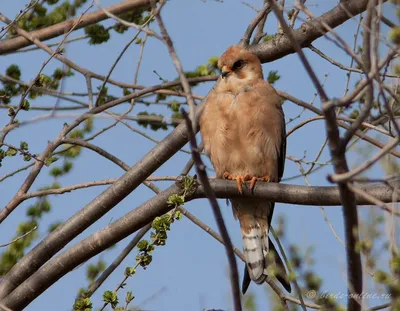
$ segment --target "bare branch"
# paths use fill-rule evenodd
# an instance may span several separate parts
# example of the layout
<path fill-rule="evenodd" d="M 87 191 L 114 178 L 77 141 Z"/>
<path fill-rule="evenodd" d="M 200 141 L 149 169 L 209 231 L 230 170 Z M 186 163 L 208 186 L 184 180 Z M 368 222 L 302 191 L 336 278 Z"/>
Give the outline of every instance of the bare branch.
<path fill-rule="evenodd" d="M 174 207 L 167 204 L 169 197 L 173 194 L 181 193 L 183 188 L 183 178 L 178 178 L 175 184 L 119 219 L 68 249 L 57 256 L 42 267 L 34 271 L 34 275 L 24 282 L 3 300 L 5 305 L 12 309 L 22 309 L 51 285 L 74 268 L 145 226 L 156 217 L 166 213 Z M 341 205 L 341 196 L 337 187 L 313 187 L 289 185 L 277 183 L 256 183 L 253 195 L 248 187 L 243 187 L 243 195 L 256 198 L 262 198 L 269 201 L 282 202 L 293 204 L 312 205 L 316 206 L 325 205 Z M 235 181 L 229 181 L 216 179 L 210 181 L 210 185 L 218 198 L 230 198 L 240 196 Z M 375 185 L 360 188 L 384 202 L 392 202 L 394 189 L 385 185 Z M 187 202 L 197 198 L 205 198 L 204 186 L 199 185 L 193 195 L 185 198 Z M 32 265 L 37 260 L 41 250 L 36 248 L 26 256 L 37 259 L 28 262 Z M 356 196 L 357 204 L 371 204 L 362 197 Z M 59 242 L 49 241 L 48 248 L 59 247 Z M 8 273 L 1 283 L 7 282 Z M 60 233 L 61 226 L 55 230 Z"/>
<path fill-rule="evenodd" d="M 260 24 L 264 25 L 265 21 L 266 18 L 270 11 L 270 7 L 267 2 L 265 2 L 263 8 L 257 13 L 256 17 L 252 20 L 243 36 L 243 37 L 238 44 L 240 46 L 246 47 L 250 44 L 250 40 L 253 33 L 256 27 Z"/>
<path fill-rule="evenodd" d="M 108 16 L 101 10 L 96 11 L 96 12 L 86 15 L 79 24 L 77 23 L 78 19 L 73 19 L 39 30 L 29 33 L 29 37 L 34 37 L 40 41 L 44 41 L 64 34 L 66 29 L 70 29 L 73 25 L 78 24 L 75 28 L 77 30 L 92 24 L 99 22 L 108 18 Z M 129 10 L 138 9 L 150 6 L 150 0 L 129 0 L 106 8 L 107 11 L 115 15 L 118 15 Z M 33 42 L 26 38 L 20 36 L 0 43 L 0 55 L 7 54 L 19 49 L 33 44 Z"/>
<path fill-rule="evenodd" d="M 4 244 L 0 244 L 0 247 L 5 247 L 9 245 L 14 243 L 19 240 L 30 234 L 37 229 L 37 226 L 36 226 L 24 234 L 16 238 L 9 242 Z"/>
<path fill-rule="evenodd" d="M 322 21 L 332 28 L 339 26 L 350 18 L 347 13 L 347 11 L 349 12 L 354 16 L 365 11 L 369 0 L 350 0 L 345 2 L 342 1 L 332 9 L 316 19 L 306 22 L 299 27 L 293 34 L 296 40 L 301 47 L 307 47 L 315 40 L 324 35 L 328 31 L 321 29 L 320 25 Z M 266 42 L 261 44 L 249 47 L 249 50 L 259 57 L 263 63 L 272 61 L 292 53 L 296 51 L 288 37 L 284 35 L 279 37 L 279 35 Z M 342 6 L 345 6 L 347 10 L 343 10 Z"/>
<path fill-rule="evenodd" d="M 177 72 L 183 88 L 186 94 L 187 103 L 188 103 L 190 111 L 189 113 L 191 120 L 194 133 L 197 129 L 197 121 L 195 117 L 196 110 L 196 106 L 193 98 L 191 88 L 186 77 L 181 63 L 178 57 L 176 52 L 172 41 L 166 29 L 163 21 L 160 15 L 159 11 L 155 13 L 155 15 L 157 21 L 165 43 L 167 46 L 168 51 L 171 57 Z M 159 6 L 159 10 L 164 4 L 166 0 L 162 0 Z M 155 6 L 152 7 L 156 10 Z"/>
<path fill-rule="evenodd" d="M 400 137 L 398 135 L 395 139 L 394 137 L 390 143 L 389 143 L 375 155 L 375 156 L 358 167 L 350 171 L 338 174 L 334 174 L 330 176 L 329 177 L 329 178 L 332 182 L 341 183 L 350 181 L 352 177 L 353 177 L 363 172 L 369 168 L 387 154 L 389 154 L 390 150 L 398 146 L 398 145 L 400 141 Z"/>

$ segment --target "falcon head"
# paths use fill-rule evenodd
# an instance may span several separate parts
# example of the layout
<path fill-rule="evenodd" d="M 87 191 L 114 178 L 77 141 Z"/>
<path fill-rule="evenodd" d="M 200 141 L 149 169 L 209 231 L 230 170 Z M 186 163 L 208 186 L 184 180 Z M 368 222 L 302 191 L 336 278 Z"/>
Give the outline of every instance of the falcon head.
<path fill-rule="evenodd" d="M 237 83 L 241 84 L 246 83 L 251 83 L 251 82 L 259 79 L 263 79 L 262 67 L 260 61 L 257 56 L 246 50 L 242 48 L 235 46 L 230 46 L 226 51 L 220 58 L 218 62 L 218 66 L 221 71 L 221 75 L 223 79 L 227 83 Z"/>

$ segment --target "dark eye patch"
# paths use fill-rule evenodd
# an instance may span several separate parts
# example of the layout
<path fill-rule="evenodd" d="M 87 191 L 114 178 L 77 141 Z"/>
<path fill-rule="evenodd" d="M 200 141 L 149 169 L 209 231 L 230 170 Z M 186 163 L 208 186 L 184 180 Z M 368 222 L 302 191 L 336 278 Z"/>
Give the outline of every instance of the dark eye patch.
<path fill-rule="evenodd" d="M 236 70 L 242 68 L 244 64 L 244 61 L 243 60 L 239 60 L 235 62 L 234 63 L 232 67 L 232 70 Z"/>

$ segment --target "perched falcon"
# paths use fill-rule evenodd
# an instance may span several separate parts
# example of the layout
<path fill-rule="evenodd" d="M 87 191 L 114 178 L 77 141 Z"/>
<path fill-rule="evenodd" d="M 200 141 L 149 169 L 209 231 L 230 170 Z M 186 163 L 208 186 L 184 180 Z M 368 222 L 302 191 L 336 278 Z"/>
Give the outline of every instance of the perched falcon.
<path fill-rule="evenodd" d="M 239 192 L 242 192 L 243 183 L 249 180 L 251 190 L 257 181 L 280 182 L 284 169 L 286 146 L 286 138 L 284 114 L 281 105 L 281 99 L 273 87 L 264 80 L 260 61 L 255 55 L 239 47 L 232 46 L 219 58 L 218 66 L 221 71 L 221 78 L 209 94 L 204 104 L 204 108 L 200 121 L 200 129 L 203 139 L 205 151 L 209 156 L 216 172 L 217 178 L 236 180 Z M 267 269 L 274 261 L 276 265 L 275 275 L 287 291 L 291 290 L 283 263 L 268 235 L 274 208 L 274 202 L 268 202 L 259 199 L 245 197 L 231 199 L 234 216 L 240 223 L 243 240 L 244 255 L 246 260 L 245 275 L 242 286 L 243 293 L 245 293 L 251 280 L 258 284 L 263 283 L 267 276 Z"/>

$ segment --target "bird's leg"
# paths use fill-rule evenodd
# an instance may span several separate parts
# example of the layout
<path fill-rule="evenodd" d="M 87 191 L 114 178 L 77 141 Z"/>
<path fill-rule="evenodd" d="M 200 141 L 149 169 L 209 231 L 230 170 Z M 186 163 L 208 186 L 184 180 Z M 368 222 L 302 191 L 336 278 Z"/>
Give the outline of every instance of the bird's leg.
<path fill-rule="evenodd" d="M 244 175 L 246 176 L 240 176 L 242 175 L 235 176 L 228 172 L 225 172 L 223 175 L 224 178 L 230 180 L 236 180 L 237 184 L 237 187 L 240 194 L 243 194 L 243 190 L 242 185 L 243 183 L 244 185 L 245 181 L 251 180 L 251 176 L 248 174 Z"/>
<path fill-rule="evenodd" d="M 270 177 L 266 175 L 267 176 L 259 177 L 252 177 L 250 180 L 250 189 L 253 193 L 253 190 L 257 181 L 263 181 L 270 182 Z"/>

